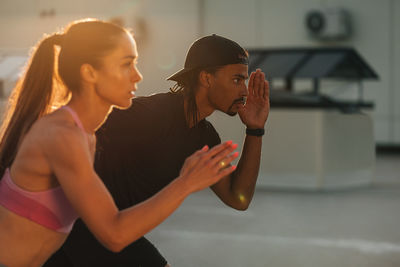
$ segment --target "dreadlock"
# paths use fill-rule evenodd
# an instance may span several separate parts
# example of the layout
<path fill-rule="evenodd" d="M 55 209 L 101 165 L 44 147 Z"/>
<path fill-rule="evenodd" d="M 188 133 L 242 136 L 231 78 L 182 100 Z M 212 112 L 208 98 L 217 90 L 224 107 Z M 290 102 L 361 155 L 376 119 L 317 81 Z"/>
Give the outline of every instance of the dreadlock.
<path fill-rule="evenodd" d="M 187 108 L 185 116 L 188 122 L 193 122 L 194 127 L 198 123 L 199 113 L 196 101 L 196 96 L 198 88 L 199 78 L 200 71 L 204 71 L 213 75 L 222 67 L 220 66 L 215 66 L 217 67 L 201 68 L 195 69 L 177 78 L 176 83 L 173 87 L 170 88 L 170 92 L 183 94 L 185 100 L 187 100 Z"/>

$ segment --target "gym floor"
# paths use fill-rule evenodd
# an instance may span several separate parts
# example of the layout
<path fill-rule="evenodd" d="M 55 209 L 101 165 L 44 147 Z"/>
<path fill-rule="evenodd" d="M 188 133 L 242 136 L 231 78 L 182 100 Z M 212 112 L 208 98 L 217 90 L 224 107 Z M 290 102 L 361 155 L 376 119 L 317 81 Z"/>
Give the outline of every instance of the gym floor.
<path fill-rule="evenodd" d="M 281 191 L 258 188 L 249 209 L 243 212 L 234 210 L 226 206 L 208 189 L 190 196 L 176 212 L 147 236 L 159 249 L 173 267 L 233 267 L 289 267 L 293 266 L 300 267 L 357 267 L 400 267 L 400 154 L 377 154 L 376 178 L 372 185 L 353 189 L 332 191 Z"/>

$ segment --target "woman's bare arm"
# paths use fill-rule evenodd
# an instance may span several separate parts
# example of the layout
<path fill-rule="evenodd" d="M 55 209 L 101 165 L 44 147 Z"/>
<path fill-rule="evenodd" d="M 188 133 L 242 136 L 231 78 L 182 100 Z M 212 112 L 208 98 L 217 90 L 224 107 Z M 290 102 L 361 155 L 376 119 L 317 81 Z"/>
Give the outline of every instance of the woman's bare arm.
<path fill-rule="evenodd" d="M 218 162 L 222 160 L 229 164 L 238 154 L 230 154 L 236 147 L 229 143 L 225 143 L 211 149 L 205 148 L 195 153 L 186 160 L 179 177 L 153 197 L 142 203 L 121 211 L 118 210 L 110 194 L 101 180 L 94 171 L 86 139 L 74 128 L 60 127 L 55 129 L 51 139 L 47 141 L 45 149 L 46 158 L 69 200 L 79 215 L 100 242 L 112 251 L 119 251 L 155 227 L 170 215 L 190 193 L 208 187 L 233 171 L 234 167 L 220 169 Z M 153 166 L 157 168 L 157 161 Z"/>

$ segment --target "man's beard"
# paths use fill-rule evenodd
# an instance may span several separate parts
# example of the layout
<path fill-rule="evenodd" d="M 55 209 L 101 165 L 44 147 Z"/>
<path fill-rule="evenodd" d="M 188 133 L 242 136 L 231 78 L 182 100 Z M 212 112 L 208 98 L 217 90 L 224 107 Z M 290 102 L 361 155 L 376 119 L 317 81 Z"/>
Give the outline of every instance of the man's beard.
<path fill-rule="evenodd" d="M 246 99 L 245 97 L 240 97 L 242 98 L 239 98 L 233 101 L 233 102 L 229 108 L 228 109 L 226 113 L 227 114 L 230 116 L 235 116 L 237 113 L 237 111 L 232 111 L 233 107 L 237 104 L 240 104 L 245 105 Z"/>

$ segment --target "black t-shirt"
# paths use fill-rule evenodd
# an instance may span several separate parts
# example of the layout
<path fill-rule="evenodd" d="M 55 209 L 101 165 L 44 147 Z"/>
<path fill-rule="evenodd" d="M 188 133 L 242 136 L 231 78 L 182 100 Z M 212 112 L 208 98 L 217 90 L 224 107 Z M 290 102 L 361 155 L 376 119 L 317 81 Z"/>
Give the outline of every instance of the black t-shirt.
<path fill-rule="evenodd" d="M 186 158 L 206 144 L 211 147 L 220 143 L 220 139 L 212 124 L 205 120 L 200 121 L 195 127 L 191 128 L 187 126 L 184 114 L 182 94 L 164 93 L 135 99 L 130 109 L 113 111 L 106 122 L 97 133 L 97 151 L 95 163 L 95 169 L 110 191 L 120 209 L 126 208 L 143 201 L 155 194 L 177 177 Z"/>
<path fill-rule="evenodd" d="M 127 110 L 113 110 L 106 122 L 97 133 L 97 146 L 95 164 L 96 171 L 104 182 L 120 209 L 126 208 L 150 198 L 177 177 L 186 158 L 205 145 L 211 147 L 220 143 L 220 138 L 212 125 L 206 120 L 201 120 L 193 129 L 187 126 L 184 113 L 183 98 L 181 94 L 164 93 L 134 99 L 131 107 Z M 121 253 L 111 253 L 98 243 L 82 222 L 78 220 L 63 247 L 63 252 L 75 266 L 103 266 L 121 263 L 132 264 L 135 259 L 143 258 L 141 266 L 152 266 L 145 263 L 155 258 L 158 251 L 150 245 L 138 245 L 148 241 L 143 238 L 124 249 Z M 52 262 L 56 259 L 61 252 L 59 252 L 53 256 Z M 48 263 L 46 267 L 55 266 Z"/>

